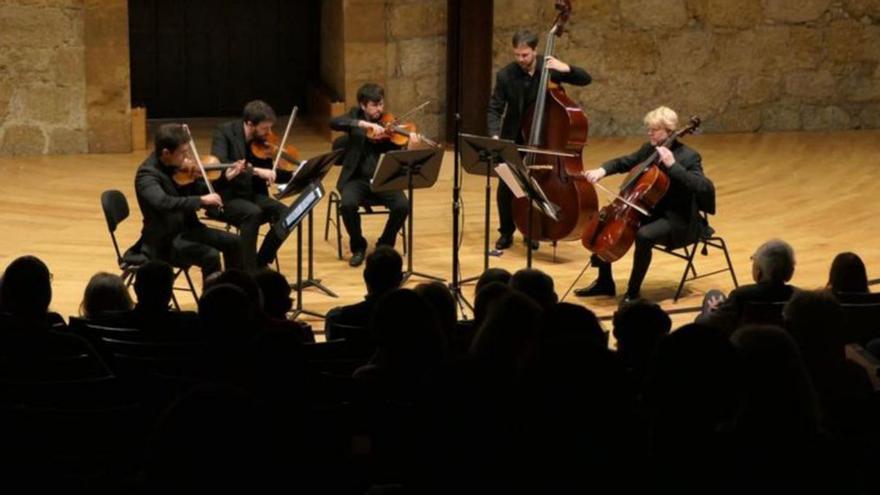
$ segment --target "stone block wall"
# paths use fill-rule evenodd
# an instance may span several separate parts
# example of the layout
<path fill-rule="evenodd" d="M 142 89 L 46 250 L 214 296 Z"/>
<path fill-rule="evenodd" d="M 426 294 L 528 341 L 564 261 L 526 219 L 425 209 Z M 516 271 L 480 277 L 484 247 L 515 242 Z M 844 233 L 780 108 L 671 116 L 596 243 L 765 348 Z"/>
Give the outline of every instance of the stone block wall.
<path fill-rule="evenodd" d="M 736 132 L 880 128 L 880 2 L 872 0 L 578 0 L 564 36 L 557 41 L 557 54 L 561 60 L 583 66 L 595 81 L 586 88 L 568 88 L 569 94 L 585 108 L 591 120 L 591 135 L 622 135 L 642 132 L 641 118 L 646 111 L 664 103 L 685 116 L 699 113 L 708 132 Z M 541 49 L 555 13 L 550 0 L 495 0 L 494 66 L 496 70 L 511 61 L 510 38 L 517 29 L 529 28 L 541 36 Z"/>
<path fill-rule="evenodd" d="M 0 156 L 31 154 L 61 154 L 90 152 L 129 152 L 131 147 L 127 5 L 127 0 L 4 0 L 0 5 Z"/>

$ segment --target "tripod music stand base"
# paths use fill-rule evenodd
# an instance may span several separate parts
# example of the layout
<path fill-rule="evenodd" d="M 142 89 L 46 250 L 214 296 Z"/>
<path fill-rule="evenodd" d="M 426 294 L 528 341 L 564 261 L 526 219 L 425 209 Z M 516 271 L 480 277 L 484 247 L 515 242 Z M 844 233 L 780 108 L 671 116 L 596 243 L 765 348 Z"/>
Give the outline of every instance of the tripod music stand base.
<path fill-rule="evenodd" d="M 406 271 L 403 273 L 402 284 L 407 282 L 409 278 L 415 276 L 420 277 L 434 281 L 441 282 L 447 281 L 443 278 L 430 275 L 414 271 Z"/>
<path fill-rule="evenodd" d="M 314 287 L 323 292 L 327 295 L 334 298 L 338 298 L 338 295 L 330 289 L 322 284 L 321 283 L 321 279 L 308 279 L 302 281 L 301 287 L 297 284 L 291 284 L 291 287 L 293 290 L 300 291 L 310 287 Z"/>
<path fill-rule="evenodd" d="M 479 280 L 480 276 L 474 276 L 463 279 L 460 282 L 461 285 L 464 285 L 468 283 L 475 282 Z"/>
<path fill-rule="evenodd" d="M 295 320 L 297 318 L 302 314 L 304 314 L 323 319 L 326 319 L 326 315 L 318 312 L 312 311 L 305 309 L 296 309 L 292 311 L 291 319 Z"/>

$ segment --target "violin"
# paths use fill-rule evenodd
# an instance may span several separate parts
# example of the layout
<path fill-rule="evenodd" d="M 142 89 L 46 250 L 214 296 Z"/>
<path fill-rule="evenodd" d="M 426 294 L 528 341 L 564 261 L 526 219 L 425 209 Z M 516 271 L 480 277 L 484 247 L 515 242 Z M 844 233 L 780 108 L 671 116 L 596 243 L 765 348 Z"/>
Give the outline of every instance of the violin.
<path fill-rule="evenodd" d="M 641 163 L 632 168 L 620 187 L 619 193 L 612 203 L 603 207 L 595 220 L 583 230 L 581 239 L 583 246 L 607 262 L 615 261 L 624 255 L 633 244 L 638 230 L 644 217 L 650 215 L 651 210 L 662 200 L 669 188 L 670 180 L 666 167 L 661 165 L 659 153 L 655 150 L 650 156 Z M 690 119 L 689 125 L 671 134 L 661 145 L 668 148 L 675 140 L 696 130 L 702 121 L 696 116 Z"/>
<path fill-rule="evenodd" d="M 287 145 L 282 148 L 279 146 L 280 140 L 277 134 L 271 131 L 264 140 L 253 140 L 250 145 L 251 152 L 257 159 L 264 160 L 274 161 L 280 150 L 280 155 L 276 168 L 287 172 L 291 172 L 301 164 L 299 151 L 294 145 Z"/>
<path fill-rule="evenodd" d="M 184 164 L 176 169 L 172 176 L 173 181 L 179 186 L 186 186 L 193 183 L 203 176 L 208 182 L 213 182 L 220 179 L 225 170 L 235 167 L 235 163 L 221 163 L 216 156 L 208 154 L 202 160 L 203 167 L 200 169 L 195 163 L 189 159 L 185 160 Z M 252 167 L 249 163 L 246 168 L 251 169 Z M 203 168 L 205 173 L 201 174 Z"/>
<path fill-rule="evenodd" d="M 401 123 L 392 113 L 384 113 L 377 124 L 384 128 L 384 132 L 380 133 L 372 129 L 367 129 L 367 138 L 373 141 L 388 141 L 400 147 L 407 146 L 412 135 L 416 135 L 425 143 L 433 147 L 440 147 L 437 143 L 418 133 L 416 126 L 413 122 L 407 122 Z"/>

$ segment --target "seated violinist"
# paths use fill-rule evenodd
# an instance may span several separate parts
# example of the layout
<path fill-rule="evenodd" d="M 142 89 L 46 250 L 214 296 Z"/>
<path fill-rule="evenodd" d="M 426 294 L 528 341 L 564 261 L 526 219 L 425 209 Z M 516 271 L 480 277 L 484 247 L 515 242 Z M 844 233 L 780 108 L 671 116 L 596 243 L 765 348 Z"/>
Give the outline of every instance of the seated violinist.
<path fill-rule="evenodd" d="M 275 237 L 269 236 L 263 241 L 258 255 L 256 248 L 259 228 L 264 223 L 273 223 L 281 217 L 286 209 L 285 205 L 269 196 L 268 185 L 278 179 L 282 182 L 289 180 L 291 174 L 278 170 L 273 172 L 273 160 L 256 157 L 252 145 L 264 145 L 272 131 L 276 117 L 272 108 L 263 101 L 255 100 L 245 104 L 242 118 L 221 124 L 214 130 L 211 152 L 222 163 L 235 163 L 240 175 L 227 179 L 224 175 L 217 183 L 217 188 L 223 199 L 224 206 L 222 211 L 212 210 L 208 212 L 209 216 L 238 227 L 242 246 L 243 266 L 245 270 L 254 271 L 269 264 L 276 256 L 280 243 Z"/>
<path fill-rule="evenodd" d="M 409 211 L 407 198 L 402 191 L 372 192 L 370 182 L 380 157 L 383 153 L 401 148 L 389 140 L 390 135 L 379 122 L 384 112 L 384 89 L 377 84 L 367 83 L 360 87 L 357 93 L 358 106 L 351 108 L 348 113 L 331 119 L 330 124 L 331 129 L 348 133 L 341 172 L 336 187 L 341 195 L 340 209 L 344 225 L 350 237 L 350 247 L 352 254 L 348 264 L 353 267 L 359 266 L 364 260 L 368 243 L 362 234 L 358 207 L 367 202 L 386 206 L 390 212 L 383 231 L 376 244 L 394 247 L 397 232 L 402 228 Z M 407 146 L 411 148 L 420 144 L 420 137 L 412 132 Z"/>
<path fill-rule="evenodd" d="M 217 193 L 203 194 L 201 181 L 193 182 L 185 186 L 180 186 L 171 178 L 182 169 L 191 169 L 196 165 L 190 158 L 189 136 L 180 124 L 163 124 L 158 130 L 155 139 L 155 151 L 138 167 L 135 183 L 137 201 L 143 216 L 143 227 L 142 231 L 143 253 L 150 258 L 166 261 L 174 266 L 184 266 L 195 265 L 201 267 L 203 278 L 221 269 L 219 252 L 223 253 L 227 268 L 241 268 L 241 251 L 238 236 L 220 230 L 208 228 L 197 219 L 196 212 L 199 208 L 222 207 L 224 202 Z M 223 172 L 228 181 L 238 173 L 233 167 Z"/>
<path fill-rule="evenodd" d="M 656 151 L 658 155 L 659 164 L 667 172 L 670 179 L 669 189 L 653 210 L 650 217 L 644 218 L 636 234 L 633 265 L 624 302 L 640 298 L 640 289 L 652 258 L 652 247 L 657 244 L 670 247 L 679 247 L 693 242 L 709 228 L 700 213 L 700 206 L 714 200 L 706 198 L 713 195 L 713 185 L 703 174 L 700 154 L 676 139 L 667 147 L 662 144 L 674 133 L 678 124 L 678 115 L 670 108 L 661 106 L 648 113 L 644 119 L 649 141 L 643 145 L 634 153 L 608 161 L 598 168 L 585 172 L 586 178 L 594 184 L 607 175 L 627 172 L 647 159 Z M 599 269 L 599 277 L 590 286 L 575 290 L 575 295 L 583 297 L 603 295 L 612 297 L 617 293 L 612 275 L 611 264 L 594 255 L 590 261 Z"/>

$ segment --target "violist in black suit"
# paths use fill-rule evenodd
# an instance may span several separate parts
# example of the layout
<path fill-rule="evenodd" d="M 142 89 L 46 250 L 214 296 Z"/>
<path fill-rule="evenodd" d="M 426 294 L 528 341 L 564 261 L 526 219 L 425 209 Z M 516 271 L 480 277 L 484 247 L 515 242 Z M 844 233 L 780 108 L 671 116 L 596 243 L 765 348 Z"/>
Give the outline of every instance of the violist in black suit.
<path fill-rule="evenodd" d="M 497 72 L 495 86 L 488 107 L 488 132 L 490 136 L 514 141 L 521 144 L 525 142 L 521 131 L 523 115 L 530 106 L 536 101 L 543 67 L 547 64 L 552 82 L 585 86 L 591 82 L 591 76 L 582 68 L 570 65 L 551 56 L 542 57 L 537 53 L 538 36 L 530 31 L 519 31 L 513 35 L 512 43 L 515 60 Z M 511 246 L 516 227 L 513 218 L 513 194 L 505 184 L 499 181 L 497 192 L 497 205 L 500 223 L 499 231 L 500 235 L 495 245 L 496 249 L 502 250 Z M 538 246 L 537 241 L 531 241 L 535 250 Z"/>
<path fill-rule="evenodd" d="M 163 124 L 158 130 L 155 139 L 155 150 L 138 168 L 135 181 L 137 201 L 143 215 L 142 250 L 149 258 L 166 261 L 175 266 L 195 265 L 201 267 L 203 278 L 221 269 L 219 252 L 223 253 L 227 268 L 241 268 L 241 250 L 238 236 L 206 226 L 197 219 L 196 211 L 200 208 L 223 207 L 223 201 L 217 193 L 204 194 L 202 180 L 180 187 L 172 178 L 175 171 L 181 166 L 191 166 L 189 138 L 182 124 Z M 234 169 L 229 169 L 224 173 L 227 178 L 236 176 Z"/>
<path fill-rule="evenodd" d="M 236 163 L 240 174 L 230 179 L 222 178 L 217 182 L 217 189 L 223 198 L 224 206 L 222 211 L 210 210 L 208 216 L 230 223 L 238 228 L 242 246 L 243 265 L 245 270 L 254 271 L 269 264 L 275 257 L 281 242 L 272 235 L 265 237 L 258 254 L 256 248 L 259 229 L 263 223 L 273 223 L 281 217 L 287 208 L 284 204 L 270 197 L 268 185 L 276 181 L 287 182 L 291 173 L 278 170 L 273 173 L 271 161 L 257 158 L 252 154 L 250 144 L 254 141 L 265 141 L 272 130 L 276 115 L 268 104 L 260 100 L 254 100 L 244 106 L 242 118 L 221 124 L 213 132 L 211 154 L 217 157 L 221 163 Z M 246 164 L 253 165 L 249 169 Z"/>
<path fill-rule="evenodd" d="M 394 247 L 397 234 L 403 226 L 409 211 L 407 198 L 402 191 L 372 192 L 370 182 L 382 153 L 400 148 L 388 140 L 376 140 L 368 138 L 368 132 L 372 131 L 377 136 L 385 135 L 385 128 L 378 124 L 384 113 L 384 89 L 377 84 L 367 83 L 360 87 L 357 93 L 358 105 L 347 112 L 330 120 L 330 129 L 347 133 L 342 169 L 336 187 L 341 196 L 340 210 L 344 225 L 349 235 L 352 255 L 349 261 L 350 266 L 355 267 L 363 263 L 366 254 L 367 242 L 362 233 L 358 208 L 366 202 L 383 205 L 389 209 L 389 215 L 384 229 L 377 242 L 377 246 L 385 245 Z M 419 136 L 413 132 L 408 143 L 409 148 L 420 144 Z"/>
<path fill-rule="evenodd" d="M 662 165 L 671 179 L 669 189 L 647 219 L 643 221 L 636 234 L 633 265 L 624 300 L 632 300 L 640 297 L 640 289 L 651 261 L 653 246 L 657 244 L 672 247 L 679 247 L 696 241 L 699 236 L 707 232 L 708 226 L 699 211 L 714 211 L 714 186 L 703 174 L 700 154 L 680 141 L 673 141 L 669 148 L 662 145 L 675 130 L 678 125 L 678 116 L 671 108 L 661 106 L 648 113 L 644 119 L 649 141 L 632 154 L 608 161 L 600 167 L 586 172 L 585 176 L 591 182 L 597 182 L 607 175 L 625 173 L 645 160 L 657 150 Z M 587 287 L 576 290 L 574 294 L 584 297 L 602 295 L 613 296 L 616 292 L 610 264 L 593 255 L 591 264 L 599 269 L 599 278 Z"/>

